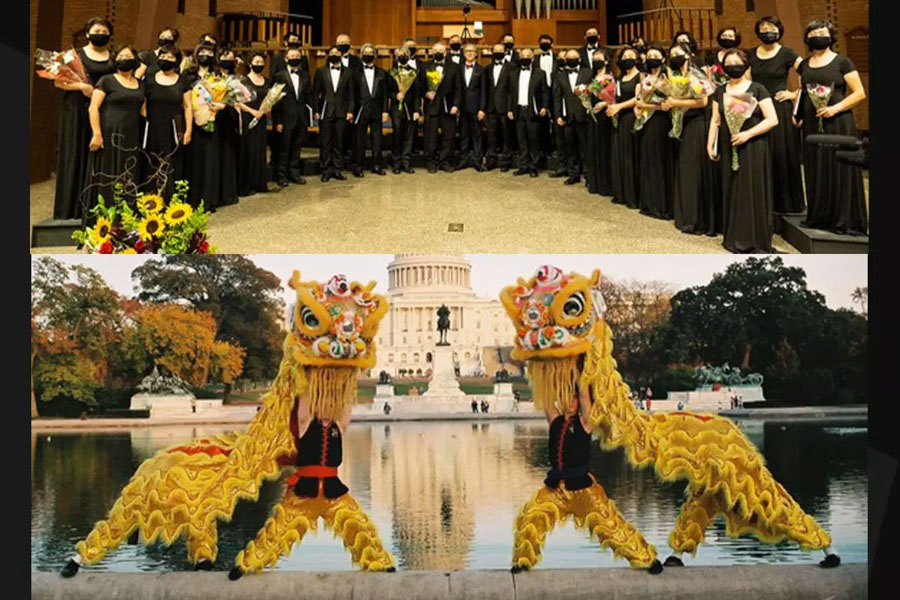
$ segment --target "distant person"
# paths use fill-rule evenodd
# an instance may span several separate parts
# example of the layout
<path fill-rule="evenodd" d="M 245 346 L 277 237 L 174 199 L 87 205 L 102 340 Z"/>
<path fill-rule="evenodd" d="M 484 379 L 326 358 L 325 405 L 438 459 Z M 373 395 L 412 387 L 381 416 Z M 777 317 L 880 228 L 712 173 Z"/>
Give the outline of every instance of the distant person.
<path fill-rule="evenodd" d="M 191 398 L 191 405 L 192 413 L 196 413 L 197 404 L 196 402 L 196 398 Z"/>
<path fill-rule="evenodd" d="M 677 407 L 679 411 L 683 410 L 684 409 L 684 405 L 682 401 L 679 401 Z"/>
<path fill-rule="evenodd" d="M 392 409 L 389 403 L 385 402 L 383 409 L 383 411 L 385 415 L 389 415 L 391 413 Z"/>
<path fill-rule="evenodd" d="M 471 409 L 473 414 L 477 414 L 478 412 L 478 405 L 477 401 L 473 399 L 471 403 Z"/>
<path fill-rule="evenodd" d="M 743 408 L 743 397 L 742 395 L 738 395 L 737 400 L 738 408 Z"/>
<path fill-rule="evenodd" d="M 486 400 L 482 400 L 481 405 L 481 412 L 486 414 L 488 412 L 489 406 L 488 402 Z"/>
<path fill-rule="evenodd" d="M 651 409 L 651 404 L 652 402 L 649 396 L 646 402 L 646 408 L 649 413 Z"/>

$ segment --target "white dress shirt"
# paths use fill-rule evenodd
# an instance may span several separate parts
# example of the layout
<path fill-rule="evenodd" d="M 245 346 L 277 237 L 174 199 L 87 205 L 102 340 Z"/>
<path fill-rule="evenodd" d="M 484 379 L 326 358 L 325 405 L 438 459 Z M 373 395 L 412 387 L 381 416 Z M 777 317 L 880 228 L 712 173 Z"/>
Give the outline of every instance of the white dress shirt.
<path fill-rule="evenodd" d="M 457 64 L 461 64 L 461 54 L 450 54 L 450 59 Z"/>
<path fill-rule="evenodd" d="M 528 93 L 530 82 L 531 73 L 532 73 L 530 68 L 526 69 L 520 69 L 518 97 L 518 105 L 521 107 L 528 107 Z"/>
<path fill-rule="evenodd" d="M 539 63 L 540 68 L 545 72 L 548 86 L 551 86 L 551 79 L 553 68 L 553 56 L 552 52 L 546 52 L 540 56 Z"/>
<path fill-rule="evenodd" d="M 514 51 L 507 51 L 503 59 L 503 62 L 510 62 L 512 58 L 512 52 Z"/>
<path fill-rule="evenodd" d="M 292 69 L 289 72 L 295 94 L 295 98 L 298 98 L 300 89 L 299 76 L 298 72 Z"/>
<path fill-rule="evenodd" d="M 578 71 L 577 70 L 573 70 L 568 73 L 568 77 L 571 89 L 574 92 L 578 75 Z"/>
<path fill-rule="evenodd" d="M 340 68 L 335 68 L 330 66 L 329 68 L 333 90 L 336 93 L 340 76 Z"/>
<path fill-rule="evenodd" d="M 341 61 L 343 65 L 345 68 L 349 67 L 349 54 L 345 56 L 342 56 Z"/>
<path fill-rule="evenodd" d="M 493 76 L 493 81 L 495 88 L 499 82 L 499 78 L 503 68 L 503 64 L 498 64 L 494 63 L 492 72 Z"/>
<path fill-rule="evenodd" d="M 368 89 L 370 96 L 372 95 L 374 86 L 374 72 L 375 74 L 374 66 L 363 66 L 364 73 Z"/>
<path fill-rule="evenodd" d="M 591 47 L 592 46 L 587 46 L 587 48 L 586 53 L 589 66 L 592 68 L 593 64 L 593 53 L 597 48 L 597 46 Z"/>
<path fill-rule="evenodd" d="M 416 59 L 411 57 L 408 62 L 408 66 L 414 70 L 418 70 L 418 68 L 416 63 Z"/>
<path fill-rule="evenodd" d="M 474 71 L 474 63 L 470 64 L 472 65 L 467 64 L 464 66 L 464 70 L 465 84 L 467 88 L 470 83 L 471 78 Z"/>

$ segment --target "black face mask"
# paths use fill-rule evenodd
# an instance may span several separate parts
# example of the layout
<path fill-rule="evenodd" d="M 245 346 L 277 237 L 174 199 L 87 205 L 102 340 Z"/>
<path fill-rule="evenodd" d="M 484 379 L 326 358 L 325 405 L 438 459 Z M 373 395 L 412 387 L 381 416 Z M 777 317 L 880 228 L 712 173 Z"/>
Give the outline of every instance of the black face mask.
<path fill-rule="evenodd" d="M 343 54 L 346 54 L 349 50 L 351 45 L 347 44 L 339 44 L 341 45 L 337 45 L 337 49 Z"/>
<path fill-rule="evenodd" d="M 677 56 L 671 56 L 669 59 L 669 65 L 671 69 L 676 70 L 680 70 L 684 65 L 687 59 L 687 57 L 683 55 L 679 55 Z"/>
<path fill-rule="evenodd" d="M 329 55 L 328 60 L 329 64 L 335 65 L 339 64 L 341 61 L 341 57 L 336 55 Z"/>
<path fill-rule="evenodd" d="M 299 42 L 288 42 L 287 45 L 288 48 L 299 48 L 301 47 L 301 43 Z"/>
<path fill-rule="evenodd" d="M 749 65 L 739 64 L 733 64 L 729 65 L 726 65 L 722 68 L 727 76 L 732 79 L 740 79 L 745 73 L 749 67 Z"/>
<path fill-rule="evenodd" d="M 254 73 L 259 74 L 264 70 L 265 66 L 266 65 L 251 65 L 251 69 Z"/>
<path fill-rule="evenodd" d="M 832 43 L 832 38 L 829 36 L 812 36 L 808 37 L 806 42 L 809 48 L 813 50 L 823 50 L 830 47 Z"/>
<path fill-rule="evenodd" d="M 199 65 L 204 66 L 209 66 L 212 62 L 212 56 L 203 54 L 198 56 L 197 60 Z"/>
<path fill-rule="evenodd" d="M 373 55 L 366 54 L 361 57 L 363 63 L 368 64 L 374 63 L 375 59 L 375 55 Z"/>
<path fill-rule="evenodd" d="M 98 47 L 102 47 L 108 44 L 110 40 L 111 36 L 108 34 L 89 34 L 88 38 L 92 45 Z"/>
<path fill-rule="evenodd" d="M 402 57 L 398 59 L 398 63 L 401 65 L 407 65 L 409 61 L 409 58 L 405 57 Z"/>
<path fill-rule="evenodd" d="M 233 72 L 235 68 L 235 60 L 221 60 L 219 64 L 220 64 L 221 68 L 227 72 Z"/>
<path fill-rule="evenodd" d="M 433 57 L 436 62 L 441 62 L 444 58 L 444 54 L 441 52 L 437 52 L 433 54 Z"/>
<path fill-rule="evenodd" d="M 451 43 L 449 48 L 455 52 L 457 52 L 461 49 L 461 44 L 459 43 Z"/>
<path fill-rule="evenodd" d="M 301 64 L 301 59 L 299 58 L 292 58 L 287 61 L 288 65 L 292 67 L 297 67 Z"/>
<path fill-rule="evenodd" d="M 540 49 L 544 52 L 545 52 L 549 51 L 552 47 L 552 43 L 546 42 L 544 42 L 540 44 Z"/>
<path fill-rule="evenodd" d="M 492 54 L 492 55 L 495 61 L 502 61 L 505 56 L 505 54 L 501 52 L 496 52 Z"/>
<path fill-rule="evenodd" d="M 528 58 L 524 58 L 520 59 L 520 66 L 525 67 L 530 67 L 532 63 L 532 59 Z"/>
<path fill-rule="evenodd" d="M 632 69 L 636 64 L 636 59 L 623 59 L 618 62 L 619 68 L 623 71 L 628 71 Z"/>
<path fill-rule="evenodd" d="M 157 63 L 161 71 L 166 72 L 174 70 L 176 66 L 176 61 L 171 59 L 158 59 Z"/>
<path fill-rule="evenodd" d="M 505 42 L 504 45 L 504 49 L 505 47 L 506 51 L 511 51 L 514 47 L 514 42 Z"/>
<path fill-rule="evenodd" d="M 161 49 L 162 48 L 170 47 L 174 45 L 174 39 L 166 38 L 159 38 L 158 41 L 158 45 Z"/>
<path fill-rule="evenodd" d="M 121 72 L 125 72 L 134 70 L 138 65 L 138 61 L 132 57 L 127 59 L 119 59 L 115 61 L 115 65 L 117 70 Z"/>
<path fill-rule="evenodd" d="M 719 37 L 717 41 L 720 47 L 724 49 L 729 49 L 734 48 L 738 46 L 738 41 L 735 39 L 730 39 Z"/>
<path fill-rule="evenodd" d="M 645 62 L 647 68 L 652 70 L 661 66 L 663 62 L 662 59 L 654 58 L 647 58 Z"/>
<path fill-rule="evenodd" d="M 597 44 L 598 40 L 598 36 L 586 36 L 586 40 L 587 44 L 591 46 L 595 46 Z"/>
<path fill-rule="evenodd" d="M 596 73 L 604 68 L 606 64 L 604 60 L 594 60 L 593 65 L 592 63 L 593 68 L 593 72 Z"/>
<path fill-rule="evenodd" d="M 773 44 L 779 40 L 779 34 L 776 32 L 763 32 L 758 34 L 758 38 L 765 44 Z"/>
<path fill-rule="evenodd" d="M 580 60 L 578 59 L 566 59 L 566 65 L 571 69 L 577 69 L 580 64 Z"/>

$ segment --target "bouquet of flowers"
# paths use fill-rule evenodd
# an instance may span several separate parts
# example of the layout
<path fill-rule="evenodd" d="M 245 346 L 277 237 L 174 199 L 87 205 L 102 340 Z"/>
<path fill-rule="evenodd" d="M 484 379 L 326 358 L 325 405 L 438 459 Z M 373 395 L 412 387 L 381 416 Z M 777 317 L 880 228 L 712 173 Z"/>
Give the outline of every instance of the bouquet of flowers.
<path fill-rule="evenodd" d="M 188 182 L 179 180 L 175 184 L 176 190 L 167 208 L 161 194 L 144 194 L 138 197 L 134 206 L 123 198 L 121 184 L 117 185 L 113 205 L 107 207 L 102 196 L 98 196 L 98 203 L 90 212 L 97 217 L 94 226 L 73 233 L 72 237 L 87 253 L 119 254 L 206 254 L 215 252 L 216 247 L 209 244 L 207 233 L 208 225 L 208 213 L 204 211 L 202 202 L 196 210 L 186 202 Z"/>
<path fill-rule="evenodd" d="M 648 104 L 661 104 L 669 94 L 670 90 L 670 86 L 668 80 L 664 77 L 650 75 L 646 75 L 637 88 L 641 102 Z M 636 117 L 633 131 L 640 131 L 652 115 L 652 111 L 645 111 L 636 106 L 634 109 Z"/>
<path fill-rule="evenodd" d="M 268 113 L 285 95 L 284 88 L 286 84 L 278 83 L 272 86 L 268 91 L 265 98 L 262 101 L 259 110 L 264 113 Z M 257 125 L 259 120 L 257 118 L 253 118 L 250 122 L 248 128 L 251 129 Z"/>
<path fill-rule="evenodd" d="M 681 99 L 696 99 L 710 96 L 715 90 L 715 85 L 700 71 L 692 67 L 687 74 L 673 73 L 669 68 L 669 94 L 672 98 Z M 673 138 L 680 139 L 683 128 L 683 119 L 686 109 L 680 108 L 673 108 L 670 112 L 672 123 L 672 127 L 668 135 Z"/>
<path fill-rule="evenodd" d="M 415 70 L 410 68 L 401 69 L 395 66 L 390 72 L 391 77 L 395 80 L 398 86 L 400 94 L 405 98 L 406 94 L 416 80 L 417 74 Z M 437 84 L 433 89 L 437 90 Z"/>
<path fill-rule="evenodd" d="M 216 75 L 211 75 L 195 83 L 192 92 L 192 99 L 195 121 L 197 125 L 210 132 L 214 131 L 215 114 L 210 108 L 210 103 L 221 103 L 231 105 L 250 101 L 255 98 L 255 93 L 251 91 L 237 79 L 233 77 L 224 78 Z"/>
<path fill-rule="evenodd" d="M 722 66 L 722 65 L 717 62 L 710 67 L 711 74 L 712 74 L 715 85 L 719 86 L 723 86 L 728 83 L 729 79 Z"/>
<path fill-rule="evenodd" d="M 751 116 L 758 104 L 758 100 L 748 93 L 734 94 L 725 93 L 723 101 L 724 105 L 725 119 L 729 130 L 732 136 L 740 132 L 745 121 Z M 739 170 L 738 151 L 738 147 L 732 147 L 732 170 Z"/>
<path fill-rule="evenodd" d="M 833 85 L 813 84 L 811 83 L 806 85 L 806 90 L 812 103 L 816 109 L 821 109 L 827 107 L 833 92 Z M 818 133 L 824 133 L 823 121 L 823 117 L 818 117 Z"/>
<path fill-rule="evenodd" d="M 606 74 L 600 80 L 592 79 L 589 85 L 589 91 L 608 107 L 615 104 L 616 92 L 616 84 L 615 79 L 612 75 Z M 612 116 L 613 126 L 617 127 L 618 123 L 617 116 Z"/>
<path fill-rule="evenodd" d="M 596 116 L 592 110 L 591 93 L 589 84 L 580 84 L 574 87 L 573 92 L 585 108 L 587 112 L 596 123 L 597 121 Z"/>
<path fill-rule="evenodd" d="M 35 55 L 35 63 L 42 68 L 36 72 L 42 78 L 54 80 L 64 83 L 90 83 L 90 80 L 76 52 L 72 49 L 64 52 L 60 51 L 50 51 L 37 49 Z"/>
<path fill-rule="evenodd" d="M 426 77 L 428 85 L 428 92 L 435 92 L 438 88 L 443 78 L 443 74 L 436 69 L 426 72 Z"/>

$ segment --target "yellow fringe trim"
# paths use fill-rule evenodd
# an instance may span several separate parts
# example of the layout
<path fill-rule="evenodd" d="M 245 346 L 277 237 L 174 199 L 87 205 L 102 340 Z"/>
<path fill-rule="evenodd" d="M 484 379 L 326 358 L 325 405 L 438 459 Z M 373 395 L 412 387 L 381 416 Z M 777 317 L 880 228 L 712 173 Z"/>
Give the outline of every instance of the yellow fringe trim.
<path fill-rule="evenodd" d="M 532 389 L 535 409 L 545 411 L 552 407 L 560 414 L 566 414 L 569 410 L 569 405 L 576 394 L 576 387 L 579 377 L 577 362 L 578 356 L 569 356 L 562 358 L 529 361 L 527 370 L 529 382 Z"/>
<path fill-rule="evenodd" d="M 307 394 L 310 401 L 310 412 L 320 418 L 337 419 L 346 406 L 355 404 L 357 393 L 357 377 L 360 369 L 353 367 L 316 367 L 314 368 L 306 368 L 306 374 L 309 385 Z"/>

